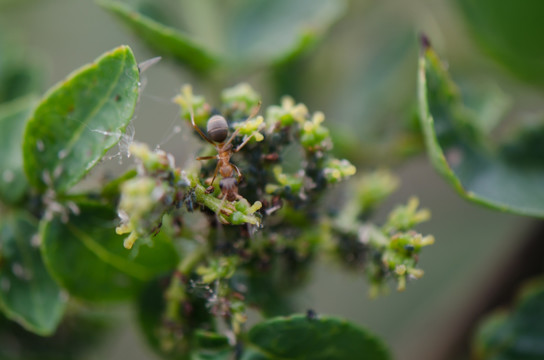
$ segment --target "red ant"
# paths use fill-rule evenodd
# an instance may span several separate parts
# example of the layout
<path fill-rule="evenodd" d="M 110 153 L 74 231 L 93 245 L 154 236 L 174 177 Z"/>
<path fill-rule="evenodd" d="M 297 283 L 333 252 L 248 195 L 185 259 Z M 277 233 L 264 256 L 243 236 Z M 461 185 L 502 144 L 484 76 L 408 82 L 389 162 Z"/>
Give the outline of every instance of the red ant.
<path fill-rule="evenodd" d="M 207 135 L 203 133 L 195 123 L 193 109 L 191 104 L 190 109 L 191 122 L 193 127 L 200 135 L 205 140 L 214 146 L 217 151 L 217 155 L 198 157 L 195 159 L 200 160 L 218 159 L 214 174 L 209 187 L 205 190 L 208 194 L 214 191 L 213 183 L 218 173 L 222 176 L 219 184 L 221 191 L 219 198 L 224 198 L 231 202 L 242 198 L 238 193 L 238 186 L 243 177 L 241 172 L 238 167 L 231 163 L 230 159 L 233 154 L 239 151 L 246 145 L 253 135 L 248 136 L 239 146 L 233 149 L 232 142 L 239 132 L 241 128 L 236 129 L 227 141 L 228 131 L 228 124 L 225 118 L 220 115 L 215 115 L 209 118 L 207 122 Z M 253 111 L 247 119 L 248 120 L 256 116 L 262 103 L 259 101 L 258 105 Z M 233 176 L 236 171 L 236 178 Z"/>

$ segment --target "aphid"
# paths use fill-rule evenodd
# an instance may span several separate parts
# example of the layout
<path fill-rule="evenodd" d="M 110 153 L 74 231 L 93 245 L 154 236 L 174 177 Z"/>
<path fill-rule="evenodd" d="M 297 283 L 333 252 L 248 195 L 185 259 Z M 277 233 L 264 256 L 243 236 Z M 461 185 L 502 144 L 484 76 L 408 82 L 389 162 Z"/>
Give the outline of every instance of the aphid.
<path fill-rule="evenodd" d="M 316 311 L 312 309 L 308 309 L 306 312 L 306 318 L 309 320 L 313 320 L 317 319 L 318 315 Z"/>
<path fill-rule="evenodd" d="M 230 162 L 231 156 L 242 149 L 246 145 L 253 135 L 248 136 L 238 147 L 233 148 L 232 142 L 239 132 L 240 128 L 235 131 L 228 140 L 228 124 L 225 118 L 220 115 L 215 115 L 208 119 L 207 126 L 207 135 L 202 132 L 195 123 L 193 109 L 191 105 L 190 110 L 191 121 L 192 125 L 201 137 L 216 148 L 217 154 L 212 156 L 197 157 L 197 160 L 201 160 L 218 159 L 217 165 L 212 179 L 210 185 L 206 190 L 207 193 L 212 193 L 214 189 L 213 185 L 218 173 L 222 176 L 222 180 L 220 181 L 221 197 L 229 201 L 233 201 L 240 198 L 238 194 L 238 186 L 242 180 L 243 176 L 239 168 Z M 261 102 L 258 105 L 248 118 L 248 120 L 256 116 L 260 108 Z"/>
<path fill-rule="evenodd" d="M 192 212 L 194 211 L 197 205 L 197 201 L 195 192 L 193 191 L 195 190 L 191 190 L 190 193 L 185 196 L 184 201 L 187 211 Z"/>

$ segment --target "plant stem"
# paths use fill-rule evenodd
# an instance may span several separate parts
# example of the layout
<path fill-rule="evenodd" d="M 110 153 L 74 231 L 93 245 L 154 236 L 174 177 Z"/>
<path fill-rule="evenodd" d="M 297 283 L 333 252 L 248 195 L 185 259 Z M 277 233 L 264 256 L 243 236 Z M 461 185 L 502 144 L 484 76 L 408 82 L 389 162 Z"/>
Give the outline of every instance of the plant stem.
<path fill-rule="evenodd" d="M 179 321 L 180 315 L 180 306 L 183 301 L 186 300 L 186 292 L 185 279 L 187 279 L 197 264 L 205 257 L 208 252 L 208 245 L 201 245 L 182 259 L 173 275 L 169 286 L 165 293 L 166 303 L 165 319 L 173 321 Z"/>

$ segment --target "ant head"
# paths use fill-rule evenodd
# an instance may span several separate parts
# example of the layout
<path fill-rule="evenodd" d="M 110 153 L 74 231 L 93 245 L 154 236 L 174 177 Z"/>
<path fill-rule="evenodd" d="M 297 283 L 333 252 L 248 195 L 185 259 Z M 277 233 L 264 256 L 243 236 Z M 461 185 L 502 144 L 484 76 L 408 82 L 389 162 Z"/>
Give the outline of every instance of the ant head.
<path fill-rule="evenodd" d="M 228 135 L 228 124 L 226 120 L 223 116 L 218 115 L 214 115 L 208 120 L 207 125 L 207 133 L 210 138 L 215 142 L 220 143 L 224 142 Z"/>

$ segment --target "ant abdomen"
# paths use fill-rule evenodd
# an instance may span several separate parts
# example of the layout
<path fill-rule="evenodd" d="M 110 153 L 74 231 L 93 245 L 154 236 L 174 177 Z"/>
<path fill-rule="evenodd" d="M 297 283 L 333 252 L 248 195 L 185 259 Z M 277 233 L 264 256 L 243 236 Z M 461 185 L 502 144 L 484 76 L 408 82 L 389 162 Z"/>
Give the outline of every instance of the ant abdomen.
<path fill-rule="evenodd" d="M 215 142 L 220 143 L 224 142 L 228 135 L 228 124 L 226 120 L 223 116 L 219 115 L 214 115 L 208 120 L 207 125 L 207 133 L 210 138 Z"/>

